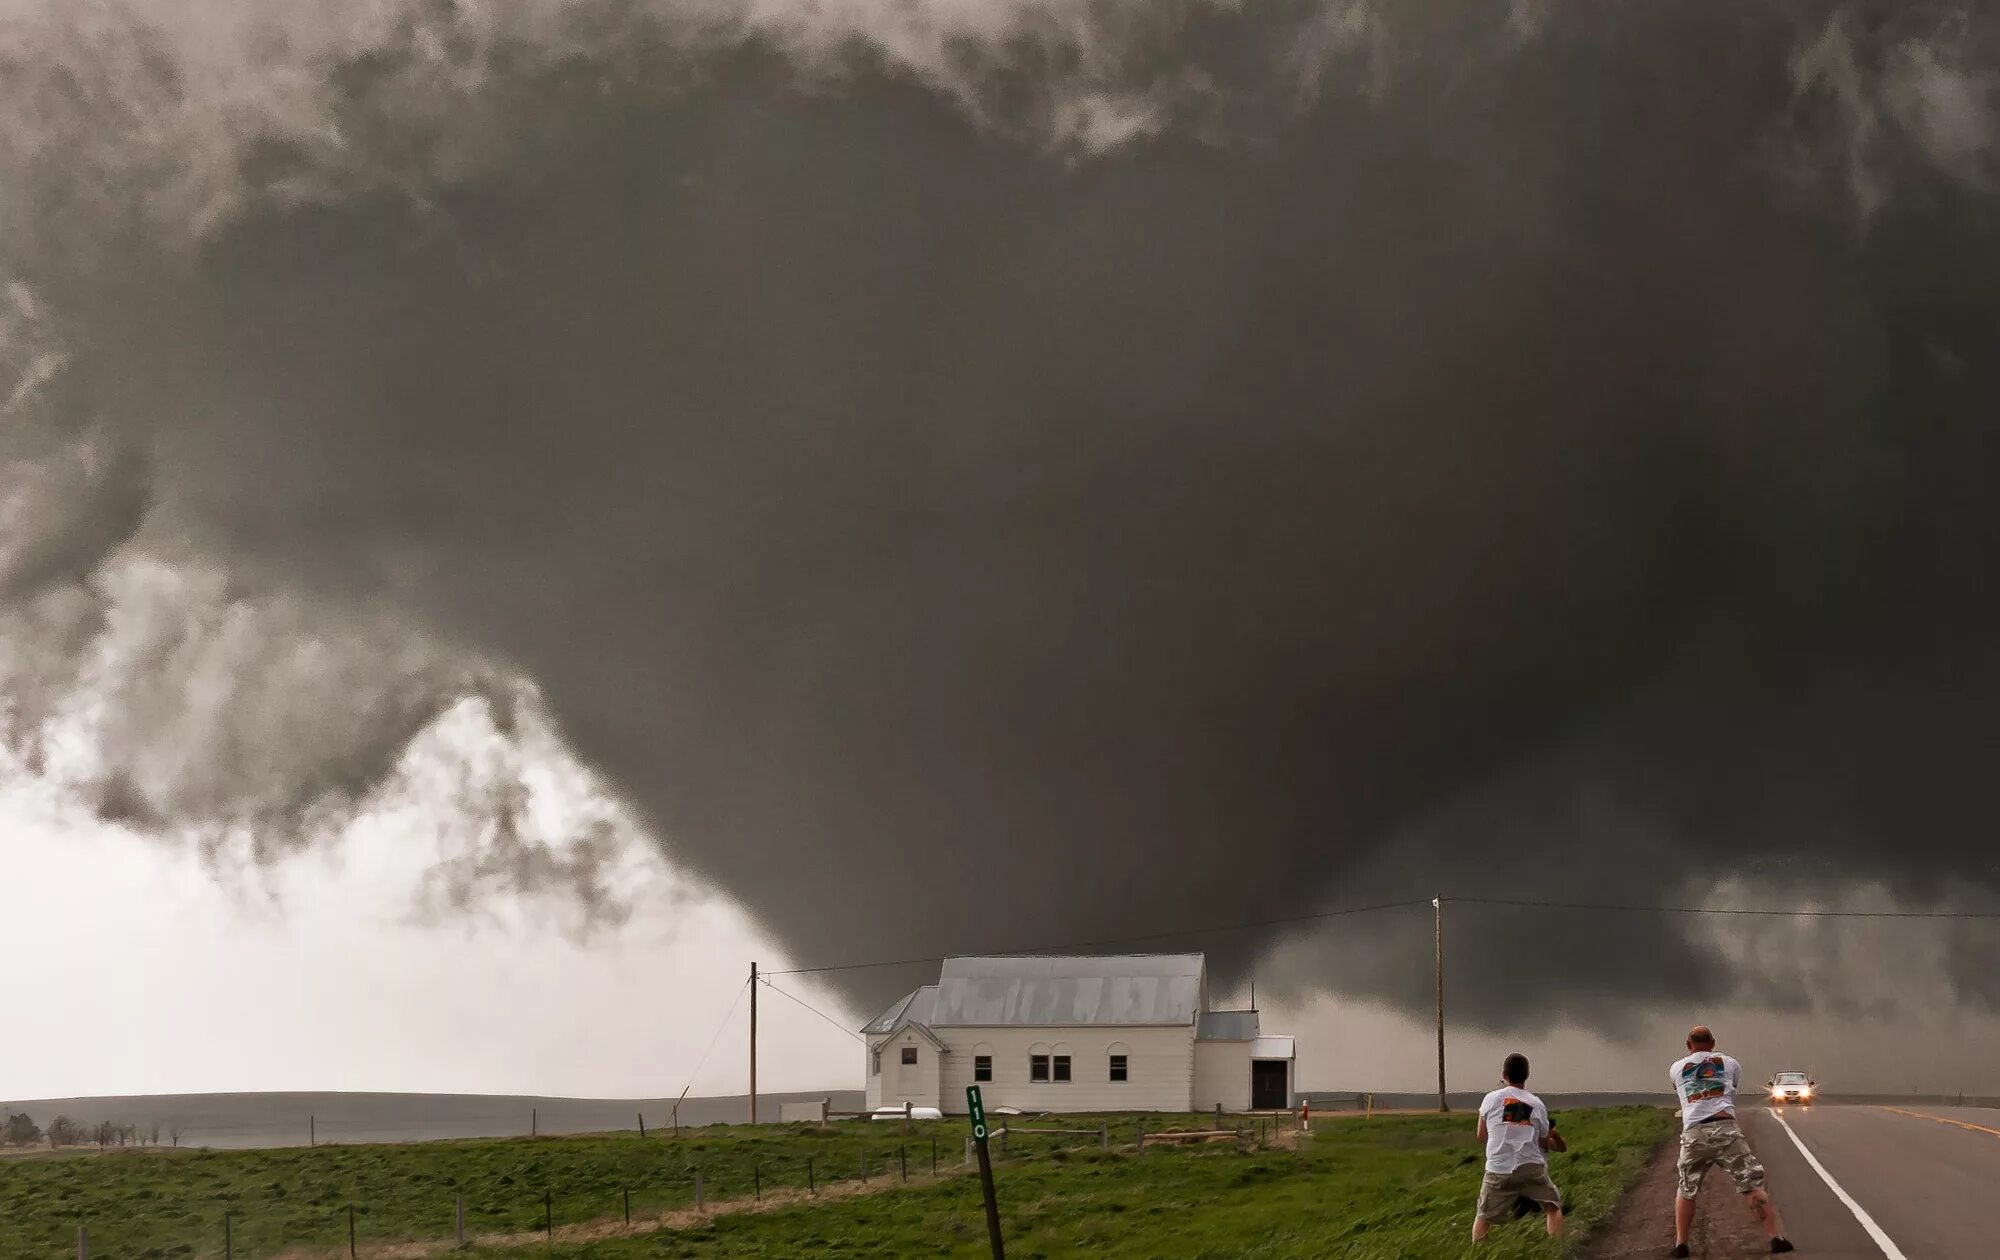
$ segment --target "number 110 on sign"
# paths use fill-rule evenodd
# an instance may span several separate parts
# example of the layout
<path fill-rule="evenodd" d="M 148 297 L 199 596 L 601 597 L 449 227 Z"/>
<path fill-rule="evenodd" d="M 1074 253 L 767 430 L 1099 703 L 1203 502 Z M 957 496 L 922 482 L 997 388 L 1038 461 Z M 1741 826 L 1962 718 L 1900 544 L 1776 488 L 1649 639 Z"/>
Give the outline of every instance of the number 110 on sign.
<path fill-rule="evenodd" d="M 972 1135 L 977 1141 L 985 1142 L 988 1134 L 983 1108 L 983 1103 L 980 1088 L 976 1085 L 969 1085 L 966 1090 Z"/>

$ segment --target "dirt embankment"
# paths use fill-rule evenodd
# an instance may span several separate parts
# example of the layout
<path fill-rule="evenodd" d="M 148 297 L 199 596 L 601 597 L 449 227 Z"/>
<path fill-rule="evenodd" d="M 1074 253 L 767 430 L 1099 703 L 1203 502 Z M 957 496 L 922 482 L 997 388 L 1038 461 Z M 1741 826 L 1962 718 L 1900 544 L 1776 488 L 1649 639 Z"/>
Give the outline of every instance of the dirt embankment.
<path fill-rule="evenodd" d="M 1603 1228 L 1595 1232 L 1580 1251 L 1580 1260 L 1632 1260 L 1668 1257 L 1673 1245 L 1678 1141 L 1665 1143 Z M 1704 1185 L 1690 1239 L 1692 1256 L 1716 1260 L 1769 1254 L 1766 1237 L 1725 1177 L 1713 1174 Z"/>

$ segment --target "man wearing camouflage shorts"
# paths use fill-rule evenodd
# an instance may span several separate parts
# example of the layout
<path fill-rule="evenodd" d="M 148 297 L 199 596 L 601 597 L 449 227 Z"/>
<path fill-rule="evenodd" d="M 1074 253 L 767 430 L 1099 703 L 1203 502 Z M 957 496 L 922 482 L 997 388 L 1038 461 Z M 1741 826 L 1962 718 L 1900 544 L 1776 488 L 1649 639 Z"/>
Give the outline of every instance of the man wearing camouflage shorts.
<path fill-rule="evenodd" d="M 1740 1080 L 1740 1064 L 1732 1057 L 1716 1052 L 1713 1032 L 1703 1025 L 1692 1028 L 1686 1043 L 1689 1054 L 1672 1065 L 1669 1073 L 1679 1100 L 1683 1123 L 1678 1166 L 1674 1257 L 1690 1256 L 1688 1240 L 1695 1214 L 1695 1203 L 1705 1173 L 1716 1167 L 1729 1176 L 1770 1238 L 1770 1252 L 1783 1253 L 1795 1250 L 1784 1235 L 1779 1215 L 1764 1186 L 1765 1171 L 1750 1147 L 1735 1117 L 1734 1096 Z"/>

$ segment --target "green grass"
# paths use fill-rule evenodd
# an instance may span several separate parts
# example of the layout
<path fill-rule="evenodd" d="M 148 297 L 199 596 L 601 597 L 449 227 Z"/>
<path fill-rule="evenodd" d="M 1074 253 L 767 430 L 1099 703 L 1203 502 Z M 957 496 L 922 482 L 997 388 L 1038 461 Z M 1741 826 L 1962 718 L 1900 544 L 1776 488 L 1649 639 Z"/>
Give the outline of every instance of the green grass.
<path fill-rule="evenodd" d="M 548 1193 L 558 1225 L 618 1219 L 628 1189 L 636 1217 L 692 1205 L 694 1170 L 701 1169 L 708 1202 L 750 1197 L 755 1174 L 766 1189 L 803 1186 L 809 1157 L 817 1184 L 856 1180 L 866 1151 L 872 1180 L 897 1180 L 897 1147 L 907 1149 L 913 1178 L 928 1171 L 933 1136 L 946 1172 L 960 1163 L 964 1121 L 915 1125 L 845 1123 L 824 1131 L 805 1126 L 715 1127 L 672 1137 L 621 1135 L 234 1152 L 148 1151 L 0 1160 L 0 1258 L 73 1255 L 76 1225 L 88 1221 L 95 1256 L 142 1257 L 221 1256 L 224 1211 L 231 1212 L 234 1255 L 253 1258 L 284 1250 L 345 1249 L 350 1203 L 360 1244 L 449 1238 L 455 1196 L 466 1197 L 469 1233 L 538 1231 Z M 998 1171 L 1010 1257 L 1107 1256 L 1429 1257 L 1458 1254 L 1480 1177 L 1468 1116 L 1317 1120 L 1321 1133 L 1296 1151 L 1129 1149 L 1135 1117 L 1118 1117 L 1112 1132 L 1125 1149 L 1101 1153 L 1092 1139 L 1015 1138 Z M 940 1182 L 754 1214 L 725 1214 L 696 1229 L 548 1248 L 550 1254 L 588 1257 L 984 1256 L 986 1244 L 977 1178 L 956 1175 Z M 1601 1219 L 1671 1124 L 1662 1111 L 1630 1108 L 1564 1114 L 1573 1152 L 1557 1158 L 1555 1171 L 1582 1224 Z M 1487 1253 L 1498 1257 L 1556 1255 L 1526 1225 L 1509 1225 Z M 1064 1128 L 1096 1124 L 1070 1117 Z"/>
<path fill-rule="evenodd" d="M 1468 1237 L 1483 1161 L 1471 1142 L 1469 1117 L 1385 1117 L 1316 1123 L 1322 1131 L 1298 1151 L 1150 1150 L 1142 1157 L 1085 1150 L 1011 1159 L 998 1171 L 1003 1227 L 1011 1259 L 1172 1256 L 1192 1260 L 1255 1256 L 1281 1260 L 1425 1260 L 1471 1253 Z M 852 1257 L 985 1257 L 988 1253 L 978 1181 L 962 1177 L 907 1191 L 754 1215 L 719 1216 L 702 1228 L 554 1247 L 549 1255 L 604 1260 L 715 1260 L 806 1255 Z M 1554 1175 L 1571 1203 L 1572 1242 L 1605 1219 L 1673 1124 L 1667 1113 L 1648 1107 L 1567 1112 L 1562 1120 L 1572 1151 L 1555 1157 Z M 1537 1257 L 1567 1255 L 1565 1247 L 1545 1239 L 1538 1219 L 1499 1227 L 1480 1256 Z"/>

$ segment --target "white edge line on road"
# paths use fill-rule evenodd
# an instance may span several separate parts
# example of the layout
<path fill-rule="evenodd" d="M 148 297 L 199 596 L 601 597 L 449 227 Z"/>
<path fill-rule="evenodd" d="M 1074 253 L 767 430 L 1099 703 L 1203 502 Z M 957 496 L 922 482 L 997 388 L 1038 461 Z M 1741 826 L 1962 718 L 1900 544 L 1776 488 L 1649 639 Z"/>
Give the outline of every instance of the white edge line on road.
<path fill-rule="evenodd" d="M 1871 1217 L 1842 1187 L 1806 1146 L 1782 1116 L 1774 1108 L 1770 1114 L 1784 1130 L 1806 1161 L 1832 1191 L 1851 1212 L 1888 1260 L 1907 1260 L 1904 1254 Z"/>

